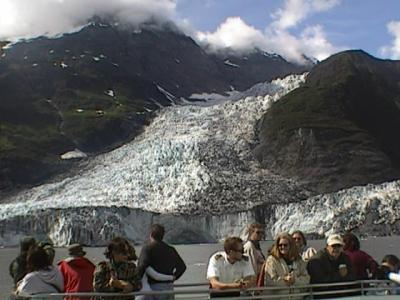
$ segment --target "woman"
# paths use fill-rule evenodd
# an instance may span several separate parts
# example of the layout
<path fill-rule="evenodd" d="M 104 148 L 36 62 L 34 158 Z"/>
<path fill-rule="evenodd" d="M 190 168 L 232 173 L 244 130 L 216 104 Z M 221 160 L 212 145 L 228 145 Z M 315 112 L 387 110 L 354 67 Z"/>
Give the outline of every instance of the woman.
<path fill-rule="evenodd" d="M 300 255 L 305 262 L 306 260 L 306 262 L 313 256 L 317 253 L 316 249 L 307 245 L 307 242 L 305 236 L 303 232 L 299 230 L 295 230 L 292 234 L 293 239 L 296 245 Z"/>
<path fill-rule="evenodd" d="M 63 277 L 61 273 L 57 268 L 53 267 L 50 263 L 49 258 L 45 250 L 41 248 L 34 248 L 28 253 L 27 258 L 27 265 L 29 272 L 22 280 L 18 285 L 16 291 L 16 295 L 21 296 L 28 296 L 36 294 L 47 293 L 59 293 L 63 292 Z"/>
<path fill-rule="evenodd" d="M 104 254 L 109 261 L 103 261 L 98 264 L 94 272 L 93 287 L 95 292 L 117 292 L 128 293 L 139 290 L 142 287 L 136 271 L 136 264 L 132 261 L 137 259 L 134 249 L 126 239 L 119 237 L 115 237 L 108 245 Z M 107 298 L 107 300 L 114 299 L 120 299 L 118 298 Z"/>
<path fill-rule="evenodd" d="M 265 272 L 265 286 L 282 287 L 282 289 L 272 290 L 269 293 L 278 294 L 301 293 L 301 289 L 295 287 L 308 284 L 310 279 L 306 269 L 306 264 L 302 259 L 298 252 L 296 245 L 292 237 L 287 233 L 281 233 L 277 238 L 266 261 L 264 272 Z M 301 299 L 304 297 L 283 297 L 279 299 Z"/>
<path fill-rule="evenodd" d="M 358 239 L 354 234 L 350 233 L 346 233 L 343 237 L 344 246 L 343 248 L 345 253 L 348 257 L 352 265 L 357 280 L 366 280 L 372 277 L 373 278 L 375 277 L 378 267 L 378 263 L 368 254 L 360 249 L 360 243 Z"/>
<path fill-rule="evenodd" d="M 263 264 L 265 260 L 265 256 L 263 254 L 260 246 L 260 242 L 264 236 L 264 230 L 262 225 L 257 223 L 251 223 L 248 228 L 248 241 L 244 245 L 244 252 L 250 259 L 256 276 L 258 276 L 261 270 Z"/>

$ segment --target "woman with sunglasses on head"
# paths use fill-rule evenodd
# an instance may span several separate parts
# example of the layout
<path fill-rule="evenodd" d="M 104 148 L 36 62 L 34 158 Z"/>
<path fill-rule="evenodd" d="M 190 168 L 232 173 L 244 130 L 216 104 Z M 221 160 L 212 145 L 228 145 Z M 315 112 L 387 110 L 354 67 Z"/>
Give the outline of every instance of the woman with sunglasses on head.
<path fill-rule="evenodd" d="M 309 276 L 306 269 L 306 263 L 304 262 L 299 254 L 292 236 L 287 233 L 281 233 L 277 237 L 268 257 L 266 261 L 264 272 L 265 272 L 265 286 L 283 287 L 281 288 L 283 289 L 271 290 L 270 293 L 287 295 L 290 293 L 300 293 L 301 289 L 295 287 L 309 284 Z M 290 299 L 301 299 L 304 297 L 290 297 Z M 288 299 L 289 297 L 283 295 L 281 299 Z"/>
<path fill-rule="evenodd" d="M 248 239 L 244 246 L 244 253 L 249 257 L 256 275 L 257 277 L 260 272 L 265 260 L 265 256 L 262 252 L 260 245 L 260 241 L 263 239 L 265 232 L 262 224 L 256 223 L 251 223 L 248 228 Z"/>

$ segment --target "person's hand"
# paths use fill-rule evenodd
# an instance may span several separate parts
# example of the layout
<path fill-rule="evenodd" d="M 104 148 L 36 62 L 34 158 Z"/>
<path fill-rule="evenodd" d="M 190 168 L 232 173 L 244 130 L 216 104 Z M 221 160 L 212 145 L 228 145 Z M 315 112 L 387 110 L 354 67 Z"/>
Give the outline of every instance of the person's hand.
<path fill-rule="evenodd" d="M 133 291 L 133 288 L 132 284 L 129 283 L 123 287 L 122 292 L 125 293 L 129 293 Z"/>
<path fill-rule="evenodd" d="M 283 277 L 283 279 L 287 285 L 293 285 L 295 282 L 295 278 L 293 273 L 292 272 L 287 275 Z"/>
<path fill-rule="evenodd" d="M 347 266 L 343 266 L 339 267 L 339 273 L 341 277 L 343 277 L 347 276 L 348 273 Z"/>

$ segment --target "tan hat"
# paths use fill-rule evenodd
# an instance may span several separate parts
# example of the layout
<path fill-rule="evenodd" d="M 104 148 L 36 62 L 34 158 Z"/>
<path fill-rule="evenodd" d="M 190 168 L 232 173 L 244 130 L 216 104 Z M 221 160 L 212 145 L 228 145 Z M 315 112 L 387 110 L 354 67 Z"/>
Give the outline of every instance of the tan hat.
<path fill-rule="evenodd" d="M 343 240 L 339 234 L 333 234 L 329 236 L 327 240 L 327 245 L 329 245 L 330 246 L 339 244 L 343 246 L 344 244 Z"/>
<path fill-rule="evenodd" d="M 82 245 L 75 243 L 76 244 L 71 244 L 68 248 L 69 255 L 72 256 L 84 256 L 86 253 L 83 249 Z"/>

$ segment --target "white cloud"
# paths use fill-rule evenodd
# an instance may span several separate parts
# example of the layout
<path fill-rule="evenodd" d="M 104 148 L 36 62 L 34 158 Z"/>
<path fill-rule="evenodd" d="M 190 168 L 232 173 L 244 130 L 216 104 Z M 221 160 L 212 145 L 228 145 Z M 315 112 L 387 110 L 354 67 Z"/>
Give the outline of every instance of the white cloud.
<path fill-rule="evenodd" d="M 339 4 L 341 0 L 286 0 L 282 9 L 278 9 L 272 16 L 274 20 L 271 24 L 269 24 L 264 32 L 247 24 L 239 17 L 232 17 L 228 18 L 219 26 L 215 32 L 197 32 L 195 38 L 202 44 L 208 44 L 208 51 L 216 51 L 220 49 L 228 48 L 241 52 L 249 51 L 256 47 L 265 51 L 279 54 L 288 60 L 302 64 L 306 62 L 304 55 L 322 60 L 326 58 L 333 53 L 341 50 L 331 44 L 328 40 L 324 31 L 323 27 L 318 24 L 304 28 L 297 36 L 290 32 L 290 28 L 297 26 L 311 14 L 328 10 Z"/>
<path fill-rule="evenodd" d="M 0 39 L 14 39 L 18 37 L 29 37 L 41 35 L 55 35 L 59 33 L 66 32 L 84 23 L 89 18 L 95 15 L 103 16 L 106 15 L 111 15 L 115 16 L 123 21 L 128 21 L 134 24 L 139 24 L 151 18 L 163 21 L 171 19 L 175 15 L 176 0 L 79 0 L 0 0 L 0 9 L 2 16 L 0 19 Z"/>
<path fill-rule="evenodd" d="M 392 21 L 387 24 L 388 31 L 394 36 L 394 40 L 390 46 L 385 46 L 380 49 L 380 54 L 384 56 L 390 57 L 392 59 L 400 59 L 400 21 Z"/>
<path fill-rule="evenodd" d="M 70 31 L 82 25 L 93 15 L 105 16 L 109 15 L 136 25 L 151 19 L 163 21 L 174 20 L 187 35 L 191 36 L 210 51 L 229 48 L 241 53 L 251 51 L 256 47 L 265 51 L 279 54 L 288 60 L 300 63 L 305 63 L 303 55 L 323 59 L 338 50 L 328 40 L 322 27 L 318 25 L 306 28 L 297 35 L 293 34 L 290 29 L 296 27 L 311 14 L 327 10 L 339 4 L 341 0 L 285 0 L 282 9 L 277 10 L 273 15 L 274 21 L 263 31 L 258 29 L 246 23 L 239 17 L 229 17 L 213 32 L 199 32 L 192 26 L 188 20 L 178 20 L 176 12 L 177 0 L 38 0 L 0 0 L 0 10 L 2 14 L 0 21 L 0 39 L 14 39 L 18 37 L 32 37 L 40 35 L 47 35 L 51 36 Z M 213 5 L 215 0 L 207 0 L 206 5 Z"/>
<path fill-rule="evenodd" d="M 241 52 L 245 52 L 253 49 L 256 47 L 265 48 L 265 40 L 262 32 L 247 24 L 239 17 L 229 17 L 218 27 L 216 31 L 212 33 L 208 32 L 198 32 L 196 38 L 201 44 L 209 45 L 211 51 L 215 51 L 219 49 L 230 48 Z"/>
<path fill-rule="evenodd" d="M 319 12 L 328 10 L 339 4 L 341 0 L 286 0 L 283 9 L 279 9 L 271 15 L 275 20 L 270 26 L 278 30 L 282 30 L 290 28 L 295 26 L 302 21 L 309 15 L 316 12 Z"/>

